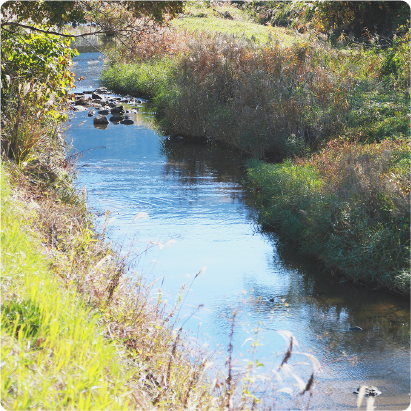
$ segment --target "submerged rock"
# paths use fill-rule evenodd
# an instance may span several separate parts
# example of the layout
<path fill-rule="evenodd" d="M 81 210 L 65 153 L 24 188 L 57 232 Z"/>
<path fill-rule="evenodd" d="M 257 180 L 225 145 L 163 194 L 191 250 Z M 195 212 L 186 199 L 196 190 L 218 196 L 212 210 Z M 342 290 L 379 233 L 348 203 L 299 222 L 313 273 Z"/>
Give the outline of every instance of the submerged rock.
<path fill-rule="evenodd" d="M 170 141 L 180 143 L 181 143 L 185 140 L 184 139 L 183 137 L 178 135 L 173 134 L 169 136 L 168 135 L 167 140 Z"/>
<path fill-rule="evenodd" d="M 101 129 L 102 130 L 107 129 L 108 124 L 102 124 L 94 123 L 94 127 L 97 129 Z"/>
<path fill-rule="evenodd" d="M 349 330 L 352 331 L 360 331 L 364 330 L 362 328 L 358 326 L 353 326 L 355 327 L 350 327 Z"/>
<path fill-rule="evenodd" d="M 127 118 L 125 119 L 119 123 L 126 125 L 130 125 L 134 124 L 134 121 L 130 119 Z"/>
<path fill-rule="evenodd" d="M 115 114 L 110 117 L 110 122 L 117 123 L 125 119 L 124 118 L 121 114 Z"/>

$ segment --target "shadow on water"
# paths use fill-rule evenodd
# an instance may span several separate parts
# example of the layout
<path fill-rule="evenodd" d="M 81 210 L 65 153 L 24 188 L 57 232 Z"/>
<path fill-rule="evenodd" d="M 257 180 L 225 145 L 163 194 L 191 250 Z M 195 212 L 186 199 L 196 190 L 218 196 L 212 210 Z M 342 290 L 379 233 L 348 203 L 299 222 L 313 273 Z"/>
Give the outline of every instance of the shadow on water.
<path fill-rule="evenodd" d="M 238 153 L 230 150 L 215 142 L 206 142 L 202 143 L 194 142 L 188 142 L 181 144 L 177 144 L 164 139 L 160 145 L 160 153 L 166 156 L 166 160 L 163 171 L 163 177 L 175 176 L 180 184 L 185 185 L 195 185 L 198 178 L 208 179 L 216 184 L 221 183 L 229 184 L 231 189 L 227 190 L 225 185 L 221 186 L 221 190 L 225 191 L 232 201 L 237 201 L 245 206 L 247 201 L 247 194 L 243 187 L 243 182 L 245 178 L 245 173 L 243 165 L 244 158 Z"/>

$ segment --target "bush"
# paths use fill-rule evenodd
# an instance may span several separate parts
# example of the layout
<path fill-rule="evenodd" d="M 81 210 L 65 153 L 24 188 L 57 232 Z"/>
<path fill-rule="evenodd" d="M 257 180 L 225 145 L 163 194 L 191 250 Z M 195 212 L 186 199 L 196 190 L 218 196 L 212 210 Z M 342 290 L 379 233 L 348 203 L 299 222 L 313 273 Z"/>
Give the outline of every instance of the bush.
<path fill-rule="evenodd" d="M 405 2 L 399 1 L 392 1 L 388 2 L 380 1 L 366 2 L 349 1 L 345 2 L 317 2 L 315 9 L 315 24 L 317 29 L 321 31 L 332 31 L 339 33 L 344 30 L 353 32 L 357 38 L 364 34 L 365 28 L 374 28 L 379 35 L 391 36 L 399 24 L 405 24 L 409 18 L 410 8 Z"/>
<path fill-rule="evenodd" d="M 343 273 L 354 281 L 373 283 L 404 293 L 408 293 L 410 284 L 409 261 L 409 200 L 410 186 L 408 174 L 410 164 L 409 143 L 399 140 L 361 146 L 340 140 L 331 142 L 321 151 L 307 160 L 299 159 L 275 165 L 252 162 L 248 164 L 248 176 L 257 194 L 258 220 L 263 225 L 280 229 L 284 239 L 294 243 L 303 253 L 317 257 L 329 268 Z"/>

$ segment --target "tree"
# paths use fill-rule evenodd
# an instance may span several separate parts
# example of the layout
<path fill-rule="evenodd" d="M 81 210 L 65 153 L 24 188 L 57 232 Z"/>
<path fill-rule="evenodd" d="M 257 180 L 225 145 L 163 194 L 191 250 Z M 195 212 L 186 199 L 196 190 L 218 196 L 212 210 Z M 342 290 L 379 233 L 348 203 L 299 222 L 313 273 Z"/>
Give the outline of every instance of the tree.
<path fill-rule="evenodd" d="M 406 24 L 410 14 L 410 7 L 405 1 L 325 1 L 315 3 L 315 21 L 316 27 L 319 31 L 328 32 L 333 32 L 338 35 L 343 31 L 353 33 L 355 37 L 359 37 L 369 33 L 381 35 L 392 38 L 398 26 Z"/>
<path fill-rule="evenodd" d="M 73 75 L 69 69 L 72 57 L 76 52 L 70 48 L 71 38 L 102 33 L 108 33 L 117 36 L 123 43 L 127 41 L 137 41 L 141 36 L 150 31 L 153 24 L 162 24 L 183 10 L 183 3 L 170 1 L 143 2 L 137 1 L 77 1 L 9 1 L 1 5 L 1 73 L 2 143 L 3 153 L 9 158 L 21 162 L 28 158 L 32 149 L 44 137 L 44 126 L 66 118 L 63 108 L 67 100 L 68 90 L 73 84 Z M 68 23 L 87 23 L 92 23 L 93 31 L 75 36 L 63 30 L 63 26 Z"/>
<path fill-rule="evenodd" d="M 76 0 L 78 1 L 9 1 L 4 3 L 1 8 L 2 14 L 1 23 L 2 29 L 16 27 L 23 28 L 29 30 L 64 36 L 77 37 L 69 34 L 56 31 L 53 27 L 61 28 L 66 23 L 93 23 L 95 31 L 77 36 L 84 36 L 102 33 L 108 33 L 120 36 L 124 33 L 137 32 L 141 30 L 137 23 L 147 18 L 156 24 L 163 24 L 170 18 L 174 18 L 177 14 L 183 12 L 184 2 L 178 1 L 87 1 Z"/>

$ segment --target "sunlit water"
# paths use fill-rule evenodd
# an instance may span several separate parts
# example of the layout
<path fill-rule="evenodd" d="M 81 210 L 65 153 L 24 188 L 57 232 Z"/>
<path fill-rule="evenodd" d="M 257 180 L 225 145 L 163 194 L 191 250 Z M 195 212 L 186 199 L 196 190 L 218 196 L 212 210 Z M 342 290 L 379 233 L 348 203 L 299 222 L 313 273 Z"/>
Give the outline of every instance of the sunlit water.
<path fill-rule="evenodd" d="M 318 377 L 319 394 L 310 401 L 314 409 L 354 409 L 357 397 L 351 392 L 361 385 L 376 385 L 383 394 L 375 400 L 377 409 L 405 409 L 409 406 L 410 378 L 409 335 L 409 304 L 401 299 L 339 282 L 312 262 L 298 259 L 293 251 L 280 245 L 275 235 L 260 234 L 252 219 L 252 199 L 243 186 L 242 161 L 238 155 L 215 145 L 193 144 L 164 144 L 164 138 L 152 129 L 153 117 L 144 103 L 140 113 L 134 116 L 135 124 L 130 126 L 109 124 L 106 130 L 96 129 L 86 112 L 76 113 L 69 123 L 66 139 L 78 151 L 103 146 L 86 152 L 79 160 L 77 186 L 86 189 L 88 205 L 96 215 L 97 226 L 109 221 L 108 238 L 135 257 L 136 269 L 151 279 L 159 279 L 156 284 L 171 307 L 178 297 L 181 286 L 186 285 L 180 323 L 212 351 L 219 346 L 225 355 L 229 339 L 232 311 L 238 311 L 233 339 L 234 355 L 240 363 L 253 358 L 264 364 L 267 371 L 280 364 L 287 346 L 286 340 L 276 331 L 285 329 L 292 333 L 299 344 L 295 351 L 312 353 L 322 362 L 323 372 Z M 97 88 L 102 63 L 98 53 L 84 53 L 75 59 L 73 70 L 86 79 L 77 84 L 77 91 Z M 296 366 L 295 371 L 307 381 L 311 368 L 307 366 Z M 304 356 L 295 353 L 291 360 L 309 362 Z M 254 358 L 251 344 L 257 340 L 260 344 Z M 359 332 L 348 331 L 351 326 L 360 326 L 364 330 Z M 138 213 L 148 213 L 145 217 L 132 221 Z M 169 245 L 163 248 L 149 241 Z M 207 268 L 194 279 L 203 267 Z"/>

